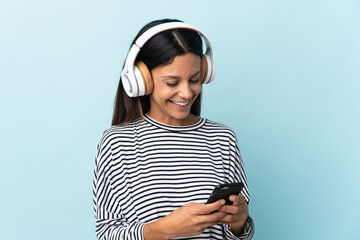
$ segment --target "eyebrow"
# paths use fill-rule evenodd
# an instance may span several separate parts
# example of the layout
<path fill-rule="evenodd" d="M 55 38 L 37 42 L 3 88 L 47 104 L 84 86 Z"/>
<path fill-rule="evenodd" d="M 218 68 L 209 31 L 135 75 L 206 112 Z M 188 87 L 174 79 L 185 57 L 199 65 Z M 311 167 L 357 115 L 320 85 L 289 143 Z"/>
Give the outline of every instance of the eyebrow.
<path fill-rule="evenodd" d="M 166 76 L 161 76 L 160 79 L 168 79 L 168 78 L 176 80 L 181 80 L 181 77 L 173 75 L 164 75 Z M 200 71 L 197 72 L 190 77 L 191 78 L 192 78 L 200 73 Z"/>

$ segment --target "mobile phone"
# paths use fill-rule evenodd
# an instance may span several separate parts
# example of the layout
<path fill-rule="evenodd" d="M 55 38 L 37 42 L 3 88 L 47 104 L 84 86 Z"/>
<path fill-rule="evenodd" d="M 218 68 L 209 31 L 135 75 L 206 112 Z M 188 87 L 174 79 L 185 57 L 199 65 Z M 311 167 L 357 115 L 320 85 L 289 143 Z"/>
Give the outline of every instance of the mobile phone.
<path fill-rule="evenodd" d="M 221 199 L 225 199 L 226 201 L 226 205 L 231 205 L 234 203 L 230 201 L 229 198 L 232 195 L 236 195 L 240 194 L 241 191 L 244 186 L 245 185 L 241 182 L 235 182 L 237 183 L 232 183 L 220 184 L 215 187 L 212 193 L 208 199 L 207 203 L 212 203 L 216 201 Z"/>

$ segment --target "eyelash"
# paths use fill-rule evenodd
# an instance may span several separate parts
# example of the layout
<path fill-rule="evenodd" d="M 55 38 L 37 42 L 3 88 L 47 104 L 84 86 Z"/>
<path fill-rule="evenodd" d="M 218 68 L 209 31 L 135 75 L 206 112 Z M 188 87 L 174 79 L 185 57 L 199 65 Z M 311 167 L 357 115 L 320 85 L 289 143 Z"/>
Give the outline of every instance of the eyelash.
<path fill-rule="evenodd" d="M 173 87 L 177 86 L 178 82 L 174 83 L 166 83 L 168 86 Z M 199 82 L 200 79 L 195 79 L 197 80 L 189 80 L 190 83 L 195 83 Z"/>

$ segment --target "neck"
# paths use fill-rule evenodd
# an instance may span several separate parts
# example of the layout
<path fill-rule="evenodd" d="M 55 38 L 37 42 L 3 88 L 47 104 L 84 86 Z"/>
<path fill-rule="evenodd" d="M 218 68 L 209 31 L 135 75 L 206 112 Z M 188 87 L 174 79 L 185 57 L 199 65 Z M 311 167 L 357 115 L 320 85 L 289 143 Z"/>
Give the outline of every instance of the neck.
<path fill-rule="evenodd" d="M 154 114 L 150 111 L 146 114 L 151 118 L 154 119 L 154 120 L 167 125 L 178 126 L 186 126 L 196 124 L 200 119 L 201 118 L 192 114 L 189 114 L 186 118 L 182 119 L 177 119 L 169 117 L 159 117 L 158 115 Z"/>

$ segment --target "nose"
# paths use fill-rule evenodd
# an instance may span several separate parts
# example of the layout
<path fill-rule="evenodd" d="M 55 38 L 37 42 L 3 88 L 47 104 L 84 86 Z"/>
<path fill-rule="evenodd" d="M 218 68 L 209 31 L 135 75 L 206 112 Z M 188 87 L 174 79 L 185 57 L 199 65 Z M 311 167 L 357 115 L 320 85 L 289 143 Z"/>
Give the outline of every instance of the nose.
<path fill-rule="evenodd" d="M 190 87 L 190 85 L 188 81 L 184 81 L 179 87 L 180 87 L 179 92 L 179 96 L 185 99 L 191 99 L 193 95 L 193 93 Z"/>

